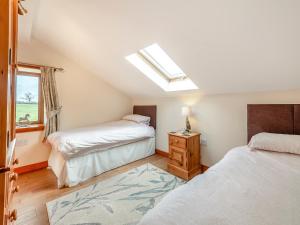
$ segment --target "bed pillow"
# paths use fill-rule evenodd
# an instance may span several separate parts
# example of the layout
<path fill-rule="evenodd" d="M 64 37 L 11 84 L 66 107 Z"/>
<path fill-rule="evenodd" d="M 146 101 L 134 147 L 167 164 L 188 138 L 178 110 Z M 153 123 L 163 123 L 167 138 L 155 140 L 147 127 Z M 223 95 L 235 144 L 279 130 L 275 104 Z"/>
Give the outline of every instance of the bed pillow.
<path fill-rule="evenodd" d="M 148 125 L 150 124 L 150 120 L 151 118 L 149 117 L 136 114 L 129 114 L 131 115 L 127 115 L 122 118 L 124 120 L 133 121 L 137 123 L 140 123 Z"/>
<path fill-rule="evenodd" d="M 300 135 L 275 134 L 273 133 L 260 133 L 255 135 L 254 135 L 249 143 L 249 147 L 252 149 L 256 149 L 263 150 L 279 152 L 291 153 L 300 155 Z"/>

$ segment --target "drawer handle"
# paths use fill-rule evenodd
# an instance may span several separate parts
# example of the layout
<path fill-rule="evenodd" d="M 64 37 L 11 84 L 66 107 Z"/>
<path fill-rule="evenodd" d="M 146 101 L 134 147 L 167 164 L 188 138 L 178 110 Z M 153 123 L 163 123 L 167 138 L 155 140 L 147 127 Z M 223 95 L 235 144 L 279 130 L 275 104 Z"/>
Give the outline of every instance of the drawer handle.
<path fill-rule="evenodd" d="M 19 186 L 15 186 L 12 191 L 13 194 L 19 192 Z"/>
<path fill-rule="evenodd" d="M 17 173 L 13 173 L 10 177 L 10 179 L 9 177 L 10 182 L 15 181 L 18 179 L 18 174 Z"/>
<path fill-rule="evenodd" d="M 180 142 L 176 139 L 175 142 L 176 143 Z"/>
<path fill-rule="evenodd" d="M 19 159 L 17 158 L 13 161 L 13 165 L 18 165 L 19 163 Z"/>
<path fill-rule="evenodd" d="M 17 211 L 14 209 L 13 211 L 9 213 L 9 221 L 12 222 L 17 220 Z"/>

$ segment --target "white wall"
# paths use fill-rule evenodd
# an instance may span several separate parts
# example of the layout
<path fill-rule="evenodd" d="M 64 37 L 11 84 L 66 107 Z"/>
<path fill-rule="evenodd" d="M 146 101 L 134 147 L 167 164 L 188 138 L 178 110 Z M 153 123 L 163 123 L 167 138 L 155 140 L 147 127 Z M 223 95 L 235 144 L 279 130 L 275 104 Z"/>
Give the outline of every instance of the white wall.
<path fill-rule="evenodd" d="M 98 76 L 82 68 L 70 60 L 54 52 L 47 46 L 37 41 L 33 41 L 29 44 L 24 44 L 20 43 L 18 50 L 18 57 L 19 61 L 29 63 L 62 67 L 65 69 L 65 73 L 57 72 L 56 76 L 60 101 L 63 106 L 61 116 L 62 130 L 89 125 L 106 121 L 115 120 L 132 111 L 132 100 L 121 92 L 115 89 L 106 83 Z M 42 137 L 42 132 L 33 132 L 31 133 L 25 133 L 17 134 L 17 141 L 16 154 L 20 161 L 20 166 L 31 164 L 47 160 L 49 155 L 50 150 L 49 146 L 41 143 Z"/>
<path fill-rule="evenodd" d="M 62 115 L 62 129 L 66 129 L 93 124 L 100 122 L 118 119 L 119 118 L 132 110 L 132 104 L 155 104 L 158 106 L 157 123 L 157 148 L 163 150 L 167 151 L 168 147 L 167 138 L 167 132 L 180 129 L 185 126 L 185 121 L 181 114 L 181 107 L 185 105 L 190 105 L 193 111 L 193 115 L 191 119 L 191 123 L 193 130 L 201 132 L 203 137 L 207 140 L 207 146 L 202 146 L 202 163 L 206 165 L 211 166 L 222 158 L 231 147 L 247 144 L 246 108 L 247 104 L 260 103 L 300 103 L 300 90 L 279 92 L 269 92 L 202 96 L 198 94 L 188 95 L 181 97 L 159 98 L 137 98 L 133 101 L 128 97 L 110 86 L 95 75 L 62 56 L 55 53 L 48 47 L 34 40 L 30 45 L 19 44 L 19 61 L 56 66 L 60 66 L 65 69 L 65 73 L 57 73 L 57 80 L 60 99 L 63 106 Z M 16 153 L 21 162 L 20 166 L 26 165 L 47 160 L 50 151 L 50 147 L 41 143 L 42 137 L 42 132 L 34 132 L 30 133 L 17 134 L 17 141 Z"/>
<path fill-rule="evenodd" d="M 181 107 L 190 104 L 193 114 L 190 120 L 192 126 L 192 130 L 202 132 L 202 138 L 207 139 L 207 146 L 202 146 L 202 164 L 210 166 L 217 162 L 233 147 L 247 144 L 247 104 L 259 104 L 300 103 L 300 90 L 294 90 L 296 91 L 254 93 L 240 94 L 212 95 L 211 96 L 189 95 L 178 98 L 154 98 L 134 99 L 134 104 L 156 104 L 158 108 L 157 117 L 157 148 L 168 152 L 168 145 L 167 132 L 181 129 L 185 127 L 185 119 L 181 114 Z"/>
<path fill-rule="evenodd" d="M 19 133 L 16 135 L 17 141 L 15 151 L 16 156 L 19 160 L 20 161 L 18 167 L 37 163 L 47 161 L 50 153 L 51 148 L 48 144 L 44 144 L 42 143 L 43 137 L 43 132 L 37 131 L 35 132 Z"/>

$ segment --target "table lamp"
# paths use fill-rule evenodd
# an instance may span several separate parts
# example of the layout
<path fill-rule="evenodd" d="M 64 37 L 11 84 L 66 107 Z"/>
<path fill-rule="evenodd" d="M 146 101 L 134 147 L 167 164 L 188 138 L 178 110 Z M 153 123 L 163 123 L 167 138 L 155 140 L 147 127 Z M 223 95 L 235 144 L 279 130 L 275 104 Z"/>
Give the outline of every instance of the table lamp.
<path fill-rule="evenodd" d="M 191 126 L 189 121 L 189 117 L 191 113 L 191 111 L 190 107 L 186 106 L 183 106 L 185 107 L 182 107 L 182 115 L 186 117 L 186 127 L 184 132 L 183 133 L 183 134 L 187 134 L 191 133 Z"/>

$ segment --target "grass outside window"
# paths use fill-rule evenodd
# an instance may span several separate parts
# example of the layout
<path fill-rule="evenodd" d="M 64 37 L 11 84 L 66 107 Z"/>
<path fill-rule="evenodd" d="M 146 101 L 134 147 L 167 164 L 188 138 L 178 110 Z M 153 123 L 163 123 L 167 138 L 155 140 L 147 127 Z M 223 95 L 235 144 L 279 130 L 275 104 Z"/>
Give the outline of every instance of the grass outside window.
<path fill-rule="evenodd" d="M 44 127 L 44 105 L 42 96 L 41 83 L 41 72 L 39 68 L 28 68 L 27 66 L 19 65 L 18 64 L 18 68 L 16 80 L 16 120 L 17 130 L 16 128 L 17 133 L 22 132 L 26 132 L 38 130 L 42 130 Z"/>

